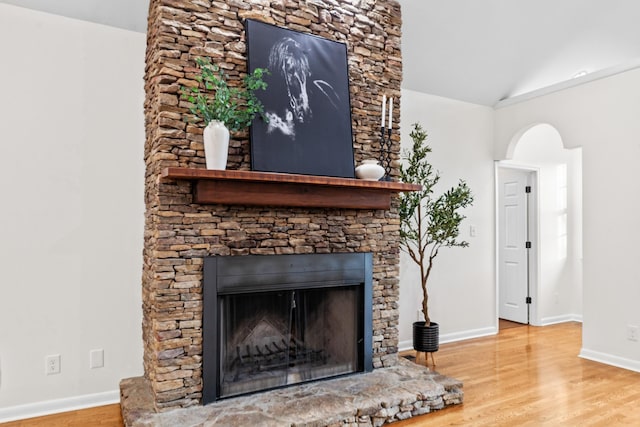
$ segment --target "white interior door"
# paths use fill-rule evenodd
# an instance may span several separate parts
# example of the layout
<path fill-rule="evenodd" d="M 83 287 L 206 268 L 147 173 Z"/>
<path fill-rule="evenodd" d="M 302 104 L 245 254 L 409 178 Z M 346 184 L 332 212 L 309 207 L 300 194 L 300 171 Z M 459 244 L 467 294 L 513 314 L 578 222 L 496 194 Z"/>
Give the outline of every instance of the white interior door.
<path fill-rule="evenodd" d="M 528 202 L 527 187 L 531 188 L 531 183 L 533 179 L 533 172 L 524 170 L 508 168 L 499 168 L 498 172 L 499 234 L 499 318 L 522 323 L 529 323 L 529 306 L 527 302 L 529 295 L 529 280 L 528 250 L 526 244 L 528 240 Z"/>

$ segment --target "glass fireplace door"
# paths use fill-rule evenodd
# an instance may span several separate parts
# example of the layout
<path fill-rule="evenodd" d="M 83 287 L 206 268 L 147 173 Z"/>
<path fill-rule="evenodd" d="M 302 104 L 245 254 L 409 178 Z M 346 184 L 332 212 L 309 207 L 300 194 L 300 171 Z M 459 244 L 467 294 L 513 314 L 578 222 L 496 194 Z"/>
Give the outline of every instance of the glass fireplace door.
<path fill-rule="evenodd" d="M 362 286 L 343 286 L 219 295 L 220 332 L 219 337 L 219 397 L 226 397 L 354 372 L 358 370 L 359 351 L 362 334 L 361 316 Z"/>

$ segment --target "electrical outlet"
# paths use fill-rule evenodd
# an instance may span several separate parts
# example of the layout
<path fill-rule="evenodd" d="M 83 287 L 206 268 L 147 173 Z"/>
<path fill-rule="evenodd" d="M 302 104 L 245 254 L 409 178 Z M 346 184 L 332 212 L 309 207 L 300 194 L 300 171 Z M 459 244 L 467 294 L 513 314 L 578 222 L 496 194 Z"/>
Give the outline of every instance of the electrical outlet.
<path fill-rule="evenodd" d="M 639 326 L 629 325 L 627 327 L 627 339 L 631 341 L 636 341 L 636 343 L 639 339 Z"/>
<path fill-rule="evenodd" d="M 46 364 L 46 371 L 45 371 L 47 375 L 59 374 L 61 371 L 61 357 L 58 353 L 57 355 L 52 355 L 46 356 L 45 360 Z"/>
<path fill-rule="evenodd" d="M 104 350 L 102 349 L 98 349 L 94 350 L 90 350 L 90 367 L 91 369 L 104 367 Z"/>

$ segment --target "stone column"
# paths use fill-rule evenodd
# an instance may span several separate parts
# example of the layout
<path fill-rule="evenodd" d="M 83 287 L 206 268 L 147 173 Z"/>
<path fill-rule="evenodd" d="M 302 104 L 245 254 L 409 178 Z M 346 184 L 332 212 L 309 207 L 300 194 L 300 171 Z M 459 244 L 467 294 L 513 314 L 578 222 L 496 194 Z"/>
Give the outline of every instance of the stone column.
<path fill-rule="evenodd" d="M 162 169 L 168 167 L 204 168 L 202 125 L 186 123 L 187 109 L 179 94 L 180 87 L 196 85 L 195 56 L 208 56 L 225 70 L 233 84 L 237 84 L 246 72 L 246 42 L 243 20 L 249 18 L 347 43 L 355 162 L 376 156 L 380 118 L 380 101 L 383 93 L 397 100 L 394 113 L 393 159 L 399 158 L 399 106 L 402 65 L 400 47 L 401 25 L 400 4 L 395 0 L 312 0 L 235 0 L 221 1 L 199 0 L 151 0 L 148 27 L 145 85 L 146 142 L 145 147 L 146 177 L 146 217 L 143 274 L 143 324 L 145 376 L 151 385 L 157 411 L 200 403 L 202 386 L 202 264 L 204 256 L 239 256 L 249 254 L 323 253 L 330 252 L 372 252 L 374 260 L 374 367 L 395 364 L 397 351 L 399 240 L 399 224 L 396 200 L 390 211 L 354 211 L 331 209 L 276 209 L 192 204 L 191 183 L 159 179 Z M 228 168 L 250 170 L 250 160 L 247 132 L 232 135 Z M 392 174 L 398 175 L 396 160 Z"/>

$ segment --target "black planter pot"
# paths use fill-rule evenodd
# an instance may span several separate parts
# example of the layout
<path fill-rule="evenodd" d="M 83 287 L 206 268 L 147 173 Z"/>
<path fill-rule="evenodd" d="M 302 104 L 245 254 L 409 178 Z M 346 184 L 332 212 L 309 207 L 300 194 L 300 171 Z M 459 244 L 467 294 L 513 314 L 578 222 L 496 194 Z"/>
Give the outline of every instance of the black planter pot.
<path fill-rule="evenodd" d="M 439 347 L 439 325 L 432 321 L 429 326 L 426 326 L 424 321 L 413 322 L 413 347 L 415 351 L 431 353 L 438 351 Z"/>

